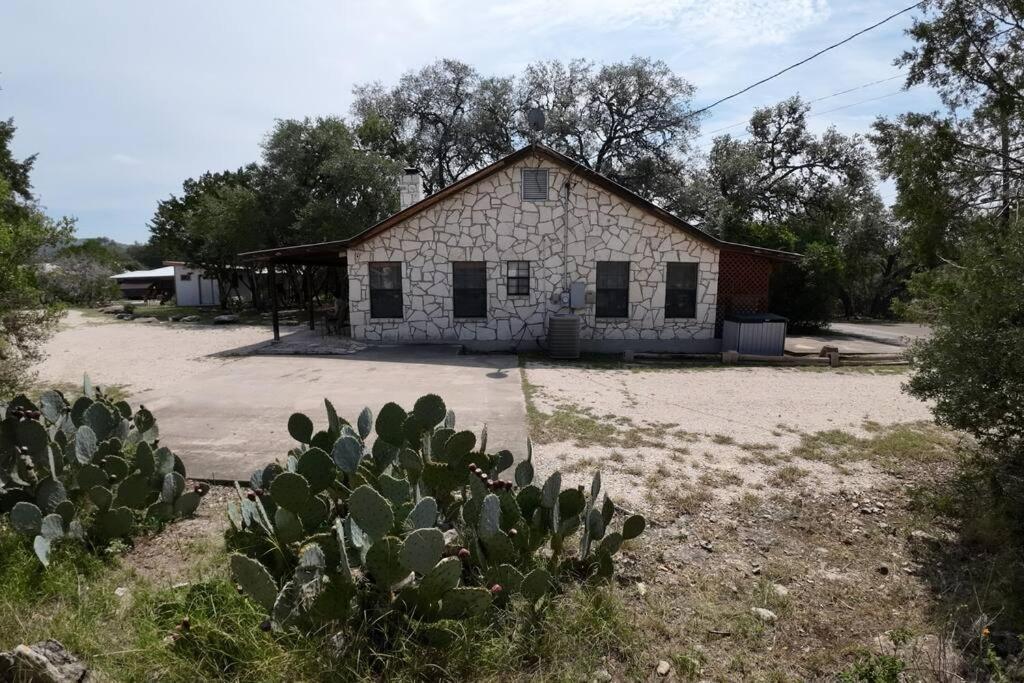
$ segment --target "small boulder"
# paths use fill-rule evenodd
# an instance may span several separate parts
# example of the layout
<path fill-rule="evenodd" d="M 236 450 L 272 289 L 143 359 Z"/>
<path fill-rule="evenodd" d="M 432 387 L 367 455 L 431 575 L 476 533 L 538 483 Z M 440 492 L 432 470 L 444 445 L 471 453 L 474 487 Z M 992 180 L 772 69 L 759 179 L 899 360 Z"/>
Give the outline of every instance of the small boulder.
<path fill-rule="evenodd" d="M 181 321 L 183 317 L 186 317 L 184 315 L 180 314 L 174 314 L 169 316 L 169 321 L 173 322 L 177 322 Z"/>
<path fill-rule="evenodd" d="M 789 590 L 784 586 L 780 584 L 774 583 L 771 585 L 771 589 L 775 596 L 779 598 L 785 598 L 789 596 Z"/>
<path fill-rule="evenodd" d="M 131 313 L 122 313 L 115 315 L 116 319 L 123 320 L 134 320 L 135 316 Z"/>
<path fill-rule="evenodd" d="M 181 318 L 180 317 L 180 321 L 186 323 L 193 323 L 200 322 L 201 320 L 200 316 L 196 315 L 188 315 Z"/>
<path fill-rule="evenodd" d="M 35 681 L 43 683 L 84 683 L 93 679 L 85 665 L 77 658 L 66 650 L 60 642 L 51 639 L 30 645 L 20 645 L 10 652 L 0 652 L 0 681 Z"/>
<path fill-rule="evenodd" d="M 664 660 L 660 660 L 657 666 L 657 671 L 658 675 L 663 676 L 667 676 L 671 670 L 671 665 L 668 661 Z"/>
<path fill-rule="evenodd" d="M 777 615 L 770 610 L 758 607 L 751 608 L 751 613 L 762 622 L 767 623 L 775 623 L 777 620 Z"/>
<path fill-rule="evenodd" d="M 239 323 L 239 316 L 234 314 L 226 314 L 222 315 L 219 315 L 213 318 L 214 325 L 229 324 Z"/>
<path fill-rule="evenodd" d="M 155 317 L 149 316 L 147 317 L 140 317 L 134 318 L 134 321 L 140 323 L 147 323 L 145 324 L 153 323 L 157 323 L 160 321 Z"/>

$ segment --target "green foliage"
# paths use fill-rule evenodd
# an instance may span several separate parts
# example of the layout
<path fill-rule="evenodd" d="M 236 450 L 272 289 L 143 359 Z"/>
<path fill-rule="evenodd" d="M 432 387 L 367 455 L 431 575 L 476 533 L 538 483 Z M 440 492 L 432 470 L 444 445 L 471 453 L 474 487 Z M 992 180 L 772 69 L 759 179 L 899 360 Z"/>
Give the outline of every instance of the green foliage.
<path fill-rule="evenodd" d="M 935 312 L 933 335 L 913 349 L 913 374 L 908 384 L 909 390 L 919 397 L 935 401 L 934 411 L 938 421 L 955 429 L 967 431 L 987 446 L 1022 465 L 1024 444 L 1024 397 L 1021 380 L 1024 375 L 1024 280 L 1024 221 L 1017 220 L 1005 231 L 994 227 L 976 236 L 967 247 L 959 264 L 948 269 L 942 286 L 935 288 L 930 308 Z"/>
<path fill-rule="evenodd" d="M 546 605 L 567 579 L 606 583 L 614 575 L 613 557 L 624 541 L 641 535 L 646 522 L 639 515 L 626 519 L 621 532 L 610 530 L 616 508 L 601 491 L 600 476 L 595 476 L 588 495 L 582 488 L 561 490 L 561 476 L 552 474 L 541 490 L 533 482 L 531 456 L 517 467 L 516 484 L 499 478 L 514 465 L 509 451 L 490 454 L 478 449 L 475 434 L 454 431 L 454 416 L 439 397 L 432 395 L 419 399 L 410 413 L 392 402 L 381 408 L 374 423 L 368 409 L 360 415 L 358 433 L 335 415 L 328 401 L 328 428 L 311 439 L 332 449 L 333 459 L 308 441 L 315 428 L 309 417 L 293 415 L 288 424 L 299 445 L 290 452 L 285 466 L 272 464 L 252 474 L 250 492 L 238 491 L 238 501 L 229 505 L 228 547 L 232 550 L 232 574 L 242 590 L 269 611 L 275 628 L 311 631 L 334 621 L 361 630 L 399 621 L 407 628 L 446 620 L 471 618 L 520 596 L 536 608 Z M 364 440 L 373 430 L 378 436 L 371 448 Z M 316 467 L 304 465 L 312 454 Z"/>
<path fill-rule="evenodd" d="M 9 395 L 25 387 L 31 378 L 30 367 L 41 358 L 41 344 L 53 330 L 61 314 L 60 308 L 49 304 L 39 282 L 39 255 L 44 248 L 57 248 L 69 240 L 73 232 L 73 221 L 66 219 L 55 221 L 47 217 L 39 208 L 31 192 L 30 175 L 35 156 L 19 161 L 13 157 L 10 147 L 15 130 L 12 120 L 0 121 L 0 396 Z"/>
<path fill-rule="evenodd" d="M 83 395 L 72 405 L 57 389 L 44 392 L 39 398 L 39 406 L 22 394 L 0 407 L 3 417 L 0 423 L 0 514 L 8 514 L 12 528 L 31 539 L 39 562 L 48 566 L 55 543 L 82 543 L 94 549 L 130 535 L 144 519 L 162 522 L 193 514 L 207 488 L 203 485 L 186 492 L 183 465 L 166 447 L 157 447 L 158 430 L 152 415 L 142 406 L 136 413 L 123 401 L 116 402 L 86 381 Z"/>
<path fill-rule="evenodd" d="M 838 679 L 844 683 L 897 683 L 901 680 L 901 675 L 906 668 L 906 664 L 899 658 L 892 654 L 863 654 L 847 669 L 839 674 Z"/>

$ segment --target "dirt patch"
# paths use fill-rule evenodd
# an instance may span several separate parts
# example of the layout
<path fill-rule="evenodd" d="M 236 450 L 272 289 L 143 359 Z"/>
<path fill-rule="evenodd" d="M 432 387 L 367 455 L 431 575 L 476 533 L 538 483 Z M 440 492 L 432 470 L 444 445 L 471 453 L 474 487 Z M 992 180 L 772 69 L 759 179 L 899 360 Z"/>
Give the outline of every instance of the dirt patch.
<path fill-rule="evenodd" d="M 544 476 L 557 469 L 569 474 L 570 485 L 584 483 L 599 468 L 610 496 L 621 505 L 667 520 L 714 500 L 729 502 L 745 495 L 793 485 L 820 490 L 867 489 L 884 484 L 885 473 L 875 457 L 851 457 L 851 451 L 818 444 L 808 445 L 808 439 L 820 433 L 843 434 L 854 447 L 890 425 L 930 419 L 929 406 L 901 393 L 902 376 L 892 374 L 812 372 L 786 368 L 681 368 L 646 371 L 527 362 L 521 370 L 538 473 Z"/>
<path fill-rule="evenodd" d="M 223 537 L 228 525 L 227 514 L 227 503 L 237 497 L 233 487 L 213 486 L 204 498 L 194 517 L 173 522 L 157 533 L 137 539 L 134 545 L 123 557 L 123 563 L 136 574 L 158 586 L 170 586 L 223 570 L 215 561 L 223 555 Z"/>

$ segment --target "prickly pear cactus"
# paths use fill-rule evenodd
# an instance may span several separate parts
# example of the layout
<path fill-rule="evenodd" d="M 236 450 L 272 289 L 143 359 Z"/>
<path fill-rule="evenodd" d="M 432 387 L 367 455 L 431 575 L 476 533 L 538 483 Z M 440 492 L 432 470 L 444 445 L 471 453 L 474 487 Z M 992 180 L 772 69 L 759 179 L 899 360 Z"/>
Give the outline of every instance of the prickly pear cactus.
<path fill-rule="evenodd" d="M 352 424 L 343 420 L 326 399 L 327 427 L 319 431 L 308 415 L 296 414 L 288 419 L 288 430 L 297 443 L 280 463 L 269 464 L 251 475 L 248 491 L 237 486 L 238 501 L 229 504 L 231 569 L 240 590 L 269 612 L 274 628 L 322 628 L 326 623 L 356 619 L 361 627 L 376 623 L 379 616 L 398 613 L 417 622 L 472 618 L 518 597 L 539 608 L 567 580 L 605 581 L 613 575 L 613 556 L 645 529 L 643 517 L 630 516 L 619 531 L 612 529 L 616 506 L 602 493 L 599 474 L 589 488 L 563 488 L 559 472 L 536 485 L 531 442 L 518 460 L 509 450 L 486 453 L 487 437 L 456 429 L 455 416 L 435 394 L 417 399 L 411 410 L 390 402 L 375 414 L 366 407 Z M 23 523 L 33 527 L 36 517 L 26 511 Z"/>
<path fill-rule="evenodd" d="M 165 521 L 194 514 L 209 487 L 204 485 L 186 486 L 184 465 L 169 449 L 158 445 L 158 429 L 153 414 L 141 406 L 135 412 L 127 402 L 114 400 L 85 378 L 82 395 L 72 403 L 58 390 L 43 391 L 36 402 L 21 394 L 0 409 L 0 515 L 8 514 L 12 528 L 30 538 L 41 563 L 48 566 L 53 545 L 64 542 L 83 542 L 96 549 L 117 538 L 129 537 L 144 517 Z"/>

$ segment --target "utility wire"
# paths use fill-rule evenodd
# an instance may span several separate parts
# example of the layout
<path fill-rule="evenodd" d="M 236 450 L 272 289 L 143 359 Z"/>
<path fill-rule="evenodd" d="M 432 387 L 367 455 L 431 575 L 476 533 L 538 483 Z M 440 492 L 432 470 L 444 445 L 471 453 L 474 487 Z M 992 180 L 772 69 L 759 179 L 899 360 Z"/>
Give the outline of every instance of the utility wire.
<path fill-rule="evenodd" d="M 891 81 L 896 79 L 903 78 L 903 74 L 898 74 L 887 78 L 876 80 L 828 95 L 807 101 L 807 104 L 812 104 L 860 90 L 875 85 Z M 722 131 L 727 130 L 748 124 L 749 120 L 744 120 L 737 123 L 715 129 L 697 136 L 696 140 Z"/>
<path fill-rule="evenodd" d="M 787 67 L 748 86 L 691 113 L 691 115 L 695 116 L 709 110 L 722 103 L 738 96 L 818 57 L 823 54 L 840 46 L 886 23 L 894 18 L 912 10 L 923 4 L 924 0 L 922 0 L 888 16 L 882 20 L 849 36 L 838 42 L 824 48 L 806 58 Z"/>
<path fill-rule="evenodd" d="M 831 109 L 819 112 L 808 113 L 806 118 L 810 118 L 817 117 L 861 105 L 867 103 L 884 99 L 907 93 L 920 86 L 921 84 L 908 88 L 895 91 L 880 96 L 857 101 L 852 103 Z M 706 135 L 730 128 L 734 128 L 748 123 L 748 121 L 743 121 L 704 135 Z M 695 147 L 694 150 L 701 150 L 706 149 L 714 145 L 714 141 Z M 743 141 L 746 137 L 737 137 L 736 141 Z"/>

